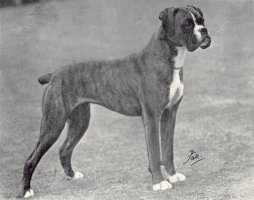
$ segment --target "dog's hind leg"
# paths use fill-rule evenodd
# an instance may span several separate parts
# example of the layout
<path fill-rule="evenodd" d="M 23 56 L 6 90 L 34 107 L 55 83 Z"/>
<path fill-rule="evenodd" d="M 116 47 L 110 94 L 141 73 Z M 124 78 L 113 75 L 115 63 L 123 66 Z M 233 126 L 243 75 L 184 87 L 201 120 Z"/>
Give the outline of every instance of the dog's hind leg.
<path fill-rule="evenodd" d="M 76 179 L 83 178 L 82 174 L 78 172 L 74 172 L 71 165 L 71 161 L 72 153 L 74 148 L 80 140 L 86 131 L 89 125 L 90 117 L 90 104 L 88 103 L 84 103 L 75 108 L 72 112 L 68 120 L 69 127 L 68 128 L 67 138 L 61 147 L 59 151 L 59 155 L 61 163 L 65 173 L 68 177 Z"/>
<path fill-rule="evenodd" d="M 23 182 L 22 188 L 24 197 L 27 198 L 33 196 L 34 194 L 33 190 L 30 188 L 30 184 L 33 173 L 40 160 L 43 156 L 55 142 L 58 138 L 64 126 L 67 119 L 67 115 L 64 106 L 63 100 L 61 96 L 56 96 L 54 92 L 50 89 L 48 89 L 45 96 L 43 106 L 43 114 L 41 124 L 40 132 L 40 136 L 35 148 L 31 154 L 26 161 L 24 167 L 22 183 Z"/>

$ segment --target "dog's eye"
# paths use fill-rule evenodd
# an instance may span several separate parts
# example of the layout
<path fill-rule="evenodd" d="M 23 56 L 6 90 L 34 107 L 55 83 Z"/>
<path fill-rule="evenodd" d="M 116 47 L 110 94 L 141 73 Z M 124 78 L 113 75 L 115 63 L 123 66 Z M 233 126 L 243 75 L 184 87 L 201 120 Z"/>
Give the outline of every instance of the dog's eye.
<path fill-rule="evenodd" d="M 188 28 L 192 26 L 194 24 L 189 20 L 187 20 L 186 22 L 185 20 L 184 27 Z"/>
<path fill-rule="evenodd" d="M 202 18 L 198 18 L 196 22 L 198 23 L 196 24 L 204 24 L 204 19 Z"/>

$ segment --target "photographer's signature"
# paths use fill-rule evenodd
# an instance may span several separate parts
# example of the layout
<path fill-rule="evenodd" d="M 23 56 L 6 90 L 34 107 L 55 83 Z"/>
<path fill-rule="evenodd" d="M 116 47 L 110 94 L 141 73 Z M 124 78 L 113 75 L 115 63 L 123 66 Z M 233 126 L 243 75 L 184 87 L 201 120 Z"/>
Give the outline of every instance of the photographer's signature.
<path fill-rule="evenodd" d="M 200 155 L 196 152 L 194 150 L 190 150 L 190 153 L 187 157 L 189 158 L 182 164 L 187 164 L 189 162 L 193 163 L 191 165 L 191 166 L 195 164 L 200 161 L 205 159 L 205 158 L 201 156 L 203 155 Z"/>

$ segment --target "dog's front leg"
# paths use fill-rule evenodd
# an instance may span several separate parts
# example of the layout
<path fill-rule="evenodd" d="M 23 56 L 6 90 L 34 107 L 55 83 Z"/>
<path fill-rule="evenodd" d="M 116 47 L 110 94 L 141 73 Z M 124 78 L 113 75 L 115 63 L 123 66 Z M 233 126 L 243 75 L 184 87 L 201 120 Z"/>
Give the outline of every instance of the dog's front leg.
<path fill-rule="evenodd" d="M 164 181 L 163 178 L 160 166 L 161 165 L 160 156 L 159 134 L 160 128 L 160 120 L 161 116 L 158 114 L 150 111 L 144 110 L 142 116 L 143 120 L 145 129 L 146 141 L 148 154 L 149 164 L 149 171 L 150 171 L 152 175 L 153 185 L 153 190 L 165 190 L 171 188 L 172 188 L 172 186 L 168 181 Z"/>
<path fill-rule="evenodd" d="M 173 143 L 174 137 L 175 125 L 176 119 L 176 115 L 178 108 L 180 102 L 179 102 L 171 108 L 167 108 L 163 113 L 161 119 L 161 140 L 162 160 L 162 165 L 164 165 L 167 176 L 167 179 L 172 183 L 174 183 L 178 181 L 183 181 L 187 178 L 182 174 L 180 173 L 176 173 L 174 165 Z"/>

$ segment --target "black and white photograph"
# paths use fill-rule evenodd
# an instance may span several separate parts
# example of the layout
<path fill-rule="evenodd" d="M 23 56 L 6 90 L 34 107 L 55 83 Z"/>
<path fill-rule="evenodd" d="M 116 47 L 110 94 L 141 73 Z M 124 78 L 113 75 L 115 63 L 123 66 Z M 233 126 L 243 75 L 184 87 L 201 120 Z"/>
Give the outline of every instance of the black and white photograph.
<path fill-rule="evenodd" d="M 63 0 L 0 0 L 0 200 L 18 199 L 105 200 L 254 200 L 254 25 L 253 19 L 254 0 Z"/>

